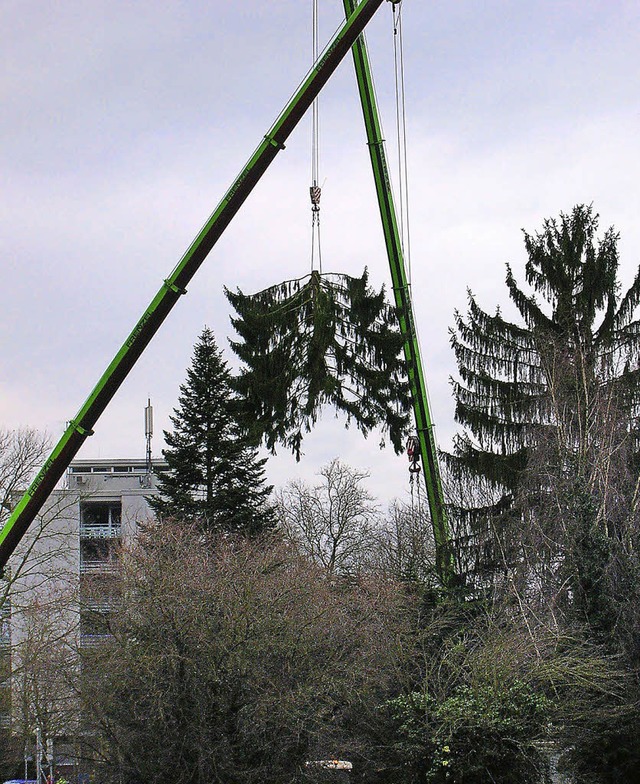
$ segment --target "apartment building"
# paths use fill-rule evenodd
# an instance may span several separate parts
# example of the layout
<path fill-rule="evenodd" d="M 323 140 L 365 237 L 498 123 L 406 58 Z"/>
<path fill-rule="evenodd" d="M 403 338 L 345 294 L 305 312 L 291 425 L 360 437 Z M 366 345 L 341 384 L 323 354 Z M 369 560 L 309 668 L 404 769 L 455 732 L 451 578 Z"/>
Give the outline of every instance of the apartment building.
<path fill-rule="evenodd" d="M 54 742 L 57 765 L 64 770 L 74 763 L 72 749 L 64 742 L 68 734 L 66 726 L 73 721 L 74 708 L 71 697 L 65 698 L 65 685 L 55 679 L 55 657 L 76 648 L 97 645 L 108 633 L 109 614 L 118 611 L 112 588 L 116 554 L 120 543 L 134 536 L 140 524 L 153 518 L 147 499 L 157 493 L 157 479 L 146 460 L 76 460 L 70 465 L 63 483 L 54 493 L 9 563 L 10 599 L 0 604 L 0 665 L 11 671 L 12 678 L 0 678 L 4 685 L 4 700 L 0 689 L 0 726 L 10 724 L 12 732 L 25 738 L 25 746 L 33 745 L 37 725 L 47 741 Z M 36 658 L 52 657 L 47 672 L 47 682 L 39 684 L 40 704 L 36 704 L 26 664 L 40 645 Z M 33 747 L 25 756 L 34 758 L 35 751 Z M 11 699 L 6 691 L 10 681 L 12 690 Z M 52 644 L 42 646 L 48 637 Z"/>
<path fill-rule="evenodd" d="M 68 471 L 66 493 L 75 495 L 78 500 L 74 510 L 77 527 L 78 572 L 80 600 L 79 639 L 81 645 L 91 645 L 107 632 L 109 613 L 113 611 L 113 603 L 109 586 L 109 576 L 113 574 L 115 553 L 120 542 L 133 536 L 141 523 L 150 518 L 152 514 L 146 499 L 157 492 L 156 477 L 144 460 L 77 460 L 72 463 Z"/>

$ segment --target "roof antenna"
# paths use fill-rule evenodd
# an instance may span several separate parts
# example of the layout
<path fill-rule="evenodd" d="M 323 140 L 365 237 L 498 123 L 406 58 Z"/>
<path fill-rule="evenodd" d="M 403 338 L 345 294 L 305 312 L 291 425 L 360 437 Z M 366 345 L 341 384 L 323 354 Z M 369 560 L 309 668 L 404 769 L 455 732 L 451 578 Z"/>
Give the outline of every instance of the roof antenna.
<path fill-rule="evenodd" d="M 148 398 L 148 403 L 144 411 L 146 446 L 146 474 L 142 483 L 144 487 L 151 488 L 151 477 L 153 468 L 152 461 L 152 448 L 153 424 L 153 408 L 151 404 L 150 398 Z"/>

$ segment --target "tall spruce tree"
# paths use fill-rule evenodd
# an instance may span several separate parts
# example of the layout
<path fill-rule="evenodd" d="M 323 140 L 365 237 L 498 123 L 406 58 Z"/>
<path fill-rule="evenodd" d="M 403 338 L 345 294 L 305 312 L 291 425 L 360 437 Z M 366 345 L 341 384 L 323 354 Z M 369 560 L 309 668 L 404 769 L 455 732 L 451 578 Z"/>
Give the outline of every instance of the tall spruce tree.
<path fill-rule="evenodd" d="M 552 592 L 568 585 L 570 601 L 594 627 L 610 627 L 617 622 L 624 597 L 627 566 L 637 542 L 637 494 L 634 489 L 638 462 L 638 404 L 640 400 L 640 322 L 633 316 L 640 300 L 640 272 L 626 294 L 620 296 L 618 234 L 611 227 L 597 240 L 598 217 L 590 206 L 578 205 L 568 214 L 544 222 L 542 231 L 533 235 L 523 232 L 527 254 L 525 277 L 533 293 L 524 292 L 508 265 L 506 280 L 509 295 L 521 317 L 520 324 L 506 320 L 498 308 L 493 316 L 483 310 L 470 292 L 467 318 L 456 312 L 452 340 L 461 379 L 453 382 L 457 419 L 464 427 L 446 461 L 451 475 L 468 494 L 464 512 L 465 532 L 475 544 L 467 568 L 491 571 L 523 567 L 523 590 L 546 583 Z"/>
<path fill-rule="evenodd" d="M 168 465 L 168 471 L 158 471 L 160 496 L 148 500 L 158 516 L 191 522 L 196 521 L 208 530 L 256 535 L 275 525 L 275 513 L 268 499 L 273 488 L 265 484 L 265 458 L 259 458 L 257 451 L 248 440 L 242 417 L 242 409 L 233 390 L 231 374 L 210 330 L 205 327 L 196 344 L 185 382 L 180 388 L 179 404 L 171 418 L 174 430 L 164 433 L 167 447 L 162 453 Z"/>

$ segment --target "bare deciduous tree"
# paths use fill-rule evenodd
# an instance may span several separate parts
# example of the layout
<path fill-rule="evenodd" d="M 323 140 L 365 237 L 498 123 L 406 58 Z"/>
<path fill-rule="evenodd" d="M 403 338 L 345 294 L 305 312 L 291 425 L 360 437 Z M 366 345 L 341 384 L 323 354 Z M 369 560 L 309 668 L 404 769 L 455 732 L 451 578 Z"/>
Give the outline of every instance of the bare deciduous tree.
<path fill-rule="evenodd" d="M 375 541 L 370 560 L 372 568 L 385 576 L 406 582 L 412 582 L 427 585 L 436 583 L 435 566 L 435 550 L 431 526 L 425 506 L 418 503 L 396 500 L 390 505 L 387 515 L 381 520 L 375 537 Z"/>
<path fill-rule="evenodd" d="M 322 481 L 312 487 L 301 481 L 290 482 L 278 495 L 277 508 L 282 527 L 289 538 L 311 559 L 332 574 L 354 575 L 362 568 L 373 546 L 375 533 L 380 520 L 380 512 L 377 502 L 363 485 L 369 474 L 350 467 L 335 459 L 319 471 Z"/>
<path fill-rule="evenodd" d="M 0 754 L 0 763 L 15 764 L 36 726 L 58 732 L 62 727 L 60 718 L 66 698 L 61 687 L 63 670 L 58 666 L 68 658 L 61 650 L 72 643 L 70 635 L 77 621 L 77 613 L 70 598 L 71 585 L 77 578 L 77 533 L 75 509 L 79 497 L 67 492 L 55 492 L 39 516 L 34 521 L 9 561 L 0 584 L 0 616 L 2 636 L 0 684 L 0 714 L 4 714 L 4 724 L 11 727 L 11 734 L 6 740 L 6 754 Z M 45 458 L 49 448 L 48 437 L 32 429 L 0 430 L 0 526 L 5 524 L 11 512 Z"/>
<path fill-rule="evenodd" d="M 12 556 L 5 571 L 0 598 L 0 607 L 10 599 L 14 607 L 18 605 L 18 597 L 23 591 L 31 592 L 37 588 L 43 588 L 47 582 L 58 582 L 68 580 L 72 565 L 67 556 L 70 536 L 77 532 L 72 527 L 72 516 L 68 513 L 78 502 L 77 494 L 54 492 L 42 511 L 33 522 Z M 49 440 L 46 435 L 32 429 L 0 430 L 0 527 L 5 524 L 15 506 L 45 459 L 49 449 Z"/>
<path fill-rule="evenodd" d="M 152 780 L 158 773 L 189 784 L 215 781 L 239 784 L 287 784 L 308 780 L 307 760 L 339 756 L 354 748 L 344 734 L 350 716 L 375 716 L 375 705 L 396 686 L 406 645 L 406 626 L 402 596 L 387 580 L 377 586 L 335 587 L 324 572 L 287 546 L 271 540 L 260 543 L 230 537 L 213 542 L 194 527 L 165 523 L 150 528 L 122 554 L 121 603 L 110 624 L 111 640 L 84 657 L 85 714 L 93 721 L 94 756 L 105 764 L 100 768 L 101 780 L 120 782 Z"/>

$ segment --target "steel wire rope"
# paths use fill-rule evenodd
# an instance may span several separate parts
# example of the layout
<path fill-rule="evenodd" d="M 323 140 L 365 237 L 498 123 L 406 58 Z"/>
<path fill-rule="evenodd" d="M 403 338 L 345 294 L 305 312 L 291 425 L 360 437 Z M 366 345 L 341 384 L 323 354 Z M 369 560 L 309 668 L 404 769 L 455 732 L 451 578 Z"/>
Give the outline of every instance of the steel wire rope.
<path fill-rule="evenodd" d="M 319 111 L 319 95 L 312 102 L 311 161 L 311 181 L 310 192 L 312 215 L 311 244 L 311 270 L 315 270 L 315 253 L 317 248 L 318 271 L 322 274 L 322 260 L 320 218 L 320 208 L 321 188 L 319 184 L 319 138 L 320 134 Z M 313 62 L 317 61 L 319 54 L 319 25 L 318 0 L 312 0 L 312 54 Z"/>
<path fill-rule="evenodd" d="M 403 18 L 402 13 L 403 1 L 392 6 L 394 53 L 394 74 L 396 117 L 396 136 L 398 164 L 399 190 L 399 208 L 400 232 L 402 247 L 407 267 L 408 281 L 411 285 L 411 239 L 410 232 L 408 158 L 407 151 L 405 72 L 404 60 Z"/>
<path fill-rule="evenodd" d="M 378 94 L 375 76 L 372 71 L 369 76 L 373 93 L 374 102 L 377 107 L 382 106 Z M 380 141 L 386 153 L 387 148 L 383 126 L 382 117 L 378 117 L 380 136 Z M 397 195 L 393 177 L 389 176 L 388 183 L 393 199 L 394 204 L 399 201 Z M 367 48 L 367 35 L 365 31 L 363 31 L 360 36 L 364 41 Z M 403 239 L 401 234 L 400 239 L 401 245 L 403 240 Z"/>
<path fill-rule="evenodd" d="M 398 217 L 401 249 L 407 272 L 408 307 L 413 311 L 410 293 L 412 281 L 410 233 L 408 199 L 408 180 L 405 83 L 404 62 L 404 47 L 402 25 L 402 1 L 392 5 L 392 22 L 393 38 L 396 147 L 399 197 L 398 202 Z M 421 502 L 419 472 L 410 471 L 411 514 L 421 514 Z M 413 325 L 414 338 L 418 338 L 415 326 L 415 315 L 413 312 L 410 320 Z"/>
<path fill-rule="evenodd" d="M 407 270 L 407 288 L 410 295 L 412 284 L 412 259 L 409 200 L 408 147 L 406 120 L 407 113 L 406 108 L 405 71 L 403 25 L 403 0 L 392 6 L 392 14 L 394 49 L 394 71 L 396 114 L 396 130 L 400 202 L 399 207 L 400 239 Z M 413 307 L 412 297 L 408 296 L 408 303 L 411 313 L 412 330 L 418 347 L 419 357 L 424 356 Z M 423 373 L 424 391 L 429 412 L 433 410 L 427 380 Z M 435 425 L 431 423 L 431 437 L 437 453 L 438 449 L 435 435 Z M 420 514 L 422 504 L 421 489 L 418 481 L 418 506 Z M 413 479 L 412 481 L 412 506 L 413 504 Z"/>

